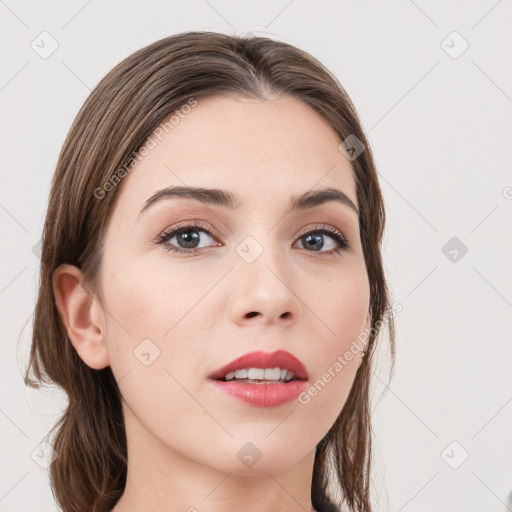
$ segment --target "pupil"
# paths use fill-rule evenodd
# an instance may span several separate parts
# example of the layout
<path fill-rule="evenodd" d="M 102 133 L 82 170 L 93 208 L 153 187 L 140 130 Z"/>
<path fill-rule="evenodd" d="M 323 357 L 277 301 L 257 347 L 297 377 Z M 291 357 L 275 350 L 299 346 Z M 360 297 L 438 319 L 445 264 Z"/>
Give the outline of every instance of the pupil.
<path fill-rule="evenodd" d="M 195 248 L 197 245 L 199 241 L 199 236 L 197 231 L 187 231 L 177 235 L 178 239 L 178 241 L 182 241 L 185 245 L 184 248 Z"/>
<path fill-rule="evenodd" d="M 318 234 L 315 235 L 309 234 L 305 237 L 306 242 L 305 246 L 310 243 L 310 247 L 314 250 L 319 250 L 323 247 L 324 243 L 322 235 Z"/>

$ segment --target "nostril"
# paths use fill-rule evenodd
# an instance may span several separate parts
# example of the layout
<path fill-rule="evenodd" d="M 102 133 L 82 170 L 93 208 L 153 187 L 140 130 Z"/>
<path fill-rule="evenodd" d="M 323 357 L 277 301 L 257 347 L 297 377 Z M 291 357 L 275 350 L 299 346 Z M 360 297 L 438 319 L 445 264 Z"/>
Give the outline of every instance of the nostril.
<path fill-rule="evenodd" d="M 251 312 L 246 315 L 248 316 L 246 317 L 251 318 L 257 315 L 259 313 L 255 312 Z"/>

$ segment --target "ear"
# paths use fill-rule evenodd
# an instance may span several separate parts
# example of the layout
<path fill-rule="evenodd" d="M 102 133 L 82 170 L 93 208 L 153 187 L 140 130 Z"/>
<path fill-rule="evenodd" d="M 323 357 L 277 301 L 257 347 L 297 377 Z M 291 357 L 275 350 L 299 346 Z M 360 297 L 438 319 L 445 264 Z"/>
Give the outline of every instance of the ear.
<path fill-rule="evenodd" d="M 110 364 L 105 334 L 105 317 L 99 299 L 93 296 L 82 284 L 84 277 L 80 269 L 73 265 L 63 264 L 56 269 L 53 275 L 53 290 L 58 310 L 72 344 L 80 357 L 88 366 L 94 369 L 102 369 Z"/>

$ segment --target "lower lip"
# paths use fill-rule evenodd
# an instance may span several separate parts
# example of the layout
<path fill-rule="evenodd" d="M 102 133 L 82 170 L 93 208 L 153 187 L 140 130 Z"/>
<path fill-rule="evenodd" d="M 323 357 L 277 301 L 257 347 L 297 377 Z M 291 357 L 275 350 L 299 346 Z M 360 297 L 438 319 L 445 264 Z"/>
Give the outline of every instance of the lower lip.
<path fill-rule="evenodd" d="M 273 384 L 254 384 L 211 380 L 212 384 L 222 392 L 237 399 L 257 407 L 276 407 L 296 399 L 299 394 L 307 388 L 307 381 L 301 380 L 294 380 L 287 383 Z"/>

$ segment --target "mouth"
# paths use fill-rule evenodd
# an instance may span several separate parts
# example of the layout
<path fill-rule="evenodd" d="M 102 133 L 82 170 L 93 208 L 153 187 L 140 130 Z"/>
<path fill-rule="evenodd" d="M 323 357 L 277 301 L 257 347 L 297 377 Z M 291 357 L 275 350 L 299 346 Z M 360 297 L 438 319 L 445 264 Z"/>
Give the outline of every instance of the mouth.
<path fill-rule="evenodd" d="M 308 381 L 308 373 L 306 368 L 302 362 L 289 353 L 283 350 L 278 350 L 271 353 L 267 353 L 259 351 L 248 353 L 236 359 L 209 375 L 210 379 L 222 382 L 242 383 L 249 384 L 286 384 L 295 381 Z"/>
<path fill-rule="evenodd" d="M 258 351 L 246 354 L 234 360 L 213 372 L 208 376 L 213 386 L 221 393 L 253 407 L 278 407 L 293 401 L 307 388 L 309 376 L 307 369 L 301 361 L 285 350 L 278 350 L 270 353 Z"/>
<path fill-rule="evenodd" d="M 285 384 L 292 381 L 303 380 L 296 377 L 293 371 L 278 367 L 274 368 L 255 368 L 241 369 L 229 372 L 223 377 L 215 380 L 222 382 L 226 382 L 254 384 Z"/>

